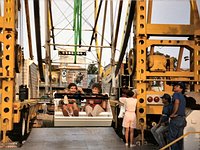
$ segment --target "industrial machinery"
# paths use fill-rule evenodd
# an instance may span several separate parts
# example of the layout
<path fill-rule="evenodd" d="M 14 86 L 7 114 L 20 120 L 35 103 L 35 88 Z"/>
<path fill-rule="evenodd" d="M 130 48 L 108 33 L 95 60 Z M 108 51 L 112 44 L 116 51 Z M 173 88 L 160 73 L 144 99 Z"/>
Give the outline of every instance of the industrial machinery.
<path fill-rule="evenodd" d="M 200 39 L 200 21 L 197 2 L 196 0 L 191 0 L 187 2 L 189 7 L 190 12 L 189 16 L 188 23 L 172 23 L 167 22 L 161 23 L 153 22 L 153 12 L 156 13 L 153 6 L 157 2 L 153 0 L 148 1 L 144 0 L 142 1 L 132 1 L 129 5 L 129 9 L 126 20 L 126 27 L 124 33 L 124 45 L 126 45 L 126 39 L 131 35 L 134 37 L 130 37 L 133 41 L 133 46 L 129 51 L 127 64 L 129 66 L 124 68 L 122 62 L 126 49 L 122 47 L 119 59 L 116 66 L 115 72 L 115 76 L 119 80 L 123 80 L 123 82 L 119 81 L 118 88 L 121 89 L 125 82 L 126 87 L 137 89 L 139 93 L 137 97 L 138 101 L 137 110 L 137 126 L 142 132 L 142 143 L 144 139 L 144 130 L 148 130 L 159 121 L 160 115 L 162 112 L 163 105 L 160 97 L 165 93 L 173 94 L 172 86 L 174 82 L 183 81 L 187 87 L 187 94 L 196 93 L 198 96 L 200 89 L 199 81 L 200 79 L 200 68 L 199 64 L 200 58 L 200 49 L 199 45 Z M 182 64 L 187 61 L 188 67 L 186 70 Z M 130 27 L 133 27 L 133 35 L 131 32 Z M 129 77 L 125 72 L 128 68 Z M 106 74 L 113 74 L 109 70 Z M 195 127 L 199 125 L 195 123 Z M 130 16 L 134 14 L 134 17 Z M 104 77 L 108 79 L 108 76 Z M 170 3 L 169 1 L 165 3 Z M 193 94 L 194 98 L 196 98 Z"/>
<path fill-rule="evenodd" d="M 200 39 L 200 21 L 197 4 L 196 0 L 190 0 L 190 20 L 189 24 L 164 24 L 152 23 L 152 15 L 153 5 L 154 1 L 148 1 L 148 6 L 146 1 L 137 1 L 135 11 L 135 18 L 133 22 L 134 31 L 134 48 L 130 52 L 129 62 L 129 66 L 134 66 L 136 69 L 135 73 L 131 67 L 129 67 L 129 71 L 134 79 L 133 84 L 139 91 L 138 99 L 139 103 L 138 102 L 137 110 L 138 126 L 143 126 L 143 128 L 148 128 L 150 123 L 153 121 L 154 115 L 161 113 L 162 107 L 160 97 L 163 93 L 172 93 L 172 82 L 181 81 L 186 82 L 188 92 L 199 92 L 200 90 L 199 79 L 200 81 L 199 68 L 199 63 L 200 59 L 199 55 L 200 49 L 199 45 Z M 163 54 L 159 54 L 155 51 L 156 47 L 161 47 L 166 51 L 174 52 L 172 50 L 175 46 L 178 53 L 177 63 L 175 63 L 173 58 L 169 56 Z M 189 65 L 189 69 L 185 70 L 181 68 L 181 64 L 184 60 L 183 53 L 187 51 L 187 56 L 190 62 Z M 149 116 L 152 115 L 152 118 Z"/>
<path fill-rule="evenodd" d="M 130 88 L 136 88 L 139 92 L 137 97 L 138 101 L 137 110 L 137 128 L 142 131 L 142 141 L 144 137 L 143 131 L 150 128 L 158 121 L 163 107 L 161 101 L 160 96 L 166 93 L 172 94 L 172 83 L 179 81 L 185 82 L 187 86 L 187 94 L 200 92 L 200 19 L 196 0 L 188 0 L 188 6 L 190 3 L 190 18 L 188 24 L 164 23 L 156 23 L 152 21 L 154 0 L 129 0 L 127 3 L 127 11 L 124 23 L 124 30 L 120 43 L 122 43 L 120 51 L 119 60 L 115 61 L 116 48 L 119 30 L 123 1 L 119 1 L 118 18 L 117 17 L 115 32 L 110 32 L 111 42 L 106 45 L 103 43 L 104 39 L 105 25 L 107 5 L 107 1 L 105 1 L 104 17 L 102 28 L 102 32 L 101 47 L 98 43 L 97 36 L 97 27 L 100 11 L 102 6 L 103 0 L 98 3 L 95 0 L 95 20 L 92 29 L 91 40 L 89 45 L 81 45 L 81 39 L 87 39 L 87 37 L 81 37 L 81 25 L 82 9 L 81 0 L 74 1 L 74 8 L 68 1 L 64 1 L 74 9 L 73 28 L 74 44 L 57 44 L 55 42 L 53 18 L 51 1 L 44 1 L 45 9 L 45 50 L 45 59 L 42 59 L 42 53 L 40 23 L 40 15 L 39 0 L 33 0 L 34 7 L 35 27 L 35 37 L 38 65 L 39 76 L 29 70 L 28 74 L 36 76 L 41 82 L 45 82 L 45 90 L 46 94 L 50 89 L 50 98 L 52 98 L 51 75 L 52 52 L 51 48 L 61 47 L 58 55 L 73 55 L 75 65 L 77 62 L 77 55 L 87 55 L 86 51 L 91 53 L 91 48 L 95 48 L 97 55 L 99 70 L 98 82 L 103 73 L 101 64 L 102 52 L 103 48 L 111 48 L 111 67 L 102 81 L 109 83 L 111 82 L 111 96 L 115 95 L 116 88 L 122 88 L 116 85 L 117 76 L 123 77 L 124 83 Z M 18 37 L 23 37 L 23 28 L 19 29 L 19 12 L 21 9 L 20 0 L 5 0 L 0 2 L 1 6 L 0 27 L 0 99 L 0 119 L 1 141 L 1 146 L 4 146 L 11 142 L 16 141 L 21 144 L 30 131 L 32 122 L 35 117 L 38 107 L 38 96 L 34 99 L 26 93 L 36 90 L 26 86 L 23 82 L 19 82 L 18 74 L 23 73 L 21 66 L 23 64 L 23 54 Z M 95 121 L 99 123 L 99 126 L 107 126 L 111 123 L 112 115 L 110 105 L 108 105 L 108 112 L 102 114 L 103 124 L 96 118 L 94 120 L 82 117 L 77 118 L 84 124 L 86 120 L 91 123 Z M 28 0 L 24 0 L 24 4 L 26 12 L 26 21 L 30 59 L 33 60 L 30 20 L 28 5 Z M 121 72 L 121 70 L 129 39 L 132 39 L 132 47 L 129 51 L 127 63 L 124 68 L 129 69 Z M 63 124 L 63 117 L 57 109 L 55 117 L 59 126 Z M 69 117 L 68 123 L 72 125 L 78 120 Z M 111 17 L 110 26 L 114 28 L 112 10 L 110 14 Z M 182 68 L 183 61 L 187 61 L 188 69 Z M 89 49 L 78 54 L 78 50 L 85 47 Z M 168 53 L 177 53 L 177 57 L 172 56 Z M 112 1 L 110 1 L 110 8 L 112 8 Z M 68 53 L 66 47 L 71 48 Z M 44 67 L 45 60 L 45 75 L 43 71 Z M 95 39 L 95 45 L 91 44 Z M 54 100 L 56 105 L 58 100 Z M 84 19 L 87 23 L 88 19 Z M 75 50 L 72 53 L 71 49 Z M 64 72 L 63 76 L 67 75 Z"/>
<path fill-rule="evenodd" d="M 20 7 L 18 1 L 12 0 L 0 2 L 1 6 L 0 27 L 1 32 L 0 39 L 0 55 L 1 53 L 0 64 L 0 118 L 1 142 L 0 147 L 9 146 L 14 146 L 17 144 L 19 147 L 27 137 L 31 130 L 33 123 L 34 118 L 36 117 L 36 113 L 38 108 L 38 100 L 30 99 L 29 100 L 30 94 L 33 98 L 38 95 L 34 95 L 35 87 L 32 90 L 32 86 L 27 87 L 27 84 L 32 83 L 38 83 L 37 76 L 37 70 L 35 73 L 35 67 L 29 62 L 24 61 L 23 53 L 21 46 L 17 42 L 19 34 L 17 26 L 18 26 L 18 18 L 17 14 Z M 32 78 L 31 76 L 33 73 L 36 75 Z M 27 69 L 25 74 L 24 69 Z M 27 75 L 27 78 L 24 76 Z M 38 85 L 35 86 L 38 87 Z"/>

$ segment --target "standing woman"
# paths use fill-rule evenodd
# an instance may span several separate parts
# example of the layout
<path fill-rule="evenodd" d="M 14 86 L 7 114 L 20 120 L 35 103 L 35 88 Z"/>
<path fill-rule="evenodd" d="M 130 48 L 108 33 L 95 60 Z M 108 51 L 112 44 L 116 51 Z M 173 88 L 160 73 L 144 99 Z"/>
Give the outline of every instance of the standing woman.
<path fill-rule="evenodd" d="M 137 103 L 137 99 L 132 96 L 134 96 L 134 92 L 130 90 L 128 90 L 127 93 L 127 97 L 121 97 L 120 96 L 119 101 L 124 104 L 125 108 L 125 113 L 122 125 L 125 129 L 125 136 L 126 144 L 124 145 L 128 146 L 129 136 L 130 133 L 130 147 L 134 147 L 136 145 L 132 144 L 135 142 L 133 141 L 134 135 L 134 128 L 136 128 L 136 112 L 135 114 Z"/>

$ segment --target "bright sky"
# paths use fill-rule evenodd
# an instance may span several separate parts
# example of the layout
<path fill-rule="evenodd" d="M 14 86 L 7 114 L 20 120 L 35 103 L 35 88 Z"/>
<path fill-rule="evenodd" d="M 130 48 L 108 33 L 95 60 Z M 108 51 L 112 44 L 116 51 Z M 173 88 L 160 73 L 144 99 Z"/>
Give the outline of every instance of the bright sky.
<path fill-rule="evenodd" d="M 189 24 L 190 5 L 189 0 L 154 0 L 153 5 L 153 10 L 152 23 L 158 23 Z M 72 29 L 73 21 L 73 0 L 52 0 L 52 5 L 54 21 L 55 33 L 56 39 L 56 43 L 61 44 L 68 44 L 73 45 L 74 43 L 73 35 L 73 31 L 68 29 Z M 82 44 L 89 45 L 91 38 L 92 31 L 87 31 L 91 30 L 94 23 L 93 9 L 93 5 L 92 5 L 94 1 L 83 0 L 83 29 L 87 30 L 82 32 Z M 110 0 L 108 3 L 106 27 L 105 37 L 104 44 L 108 46 L 110 42 L 110 37 L 111 29 L 109 21 L 110 19 L 109 15 L 110 13 Z M 41 12 L 40 10 L 41 20 L 41 26 L 42 46 L 46 45 L 45 44 L 45 36 L 44 23 L 45 21 L 42 16 L 44 15 L 44 1 L 40 1 L 41 5 L 40 4 Z M 111 53 L 110 49 L 103 49 L 103 53 L 102 64 L 104 66 L 110 63 Z M 120 41 L 120 37 L 122 37 L 122 33 L 124 28 L 124 22 L 122 20 L 120 25 L 121 29 L 119 33 L 119 40 L 117 46 L 116 61 L 120 53 L 121 42 Z M 167 52 L 165 47 L 156 47 L 160 52 L 164 52 L 170 55 L 176 55 L 177 58 L 177 49 L 171 48 Z M 90 63 L 92 62 L 96 62 L 96 57 L 95 50 L 96 49 L 92 48 L 92 52 L 87 52 L 87 59 Z M 102 31 L 103 14 L 105 12 L 102 8 L 101 12 L 101 16 L 99 19 L 98 27 L 99 31 L 99 37 Z M 115 22 L 117 17 L 117 13 L 118 5 L 116 8 L 116 4 L 118 4 L 118 0 L 114 0 L 113 11 L 114 20 Z M 124 20 L 126 16 L 126 9 L 128 0 L 124 0 L 124 3 L 122 13 L 122 19 Z M 55 60 L 57 59 L 57 51 L 53 51 L 52 55 L 52 59 Z M 30 10 L 33 5 L 32 2 L 34 2 L 29 0 Z M 34 32 L 32 32 L 32 40 L 35 40 Z M 188 62 L 184 62 L 183 65 L 184 67 L 188 65 Z M 33 44 L 34 54 L 36 50 L 35 44 Z M 45 50 L 43 47 L 43 59 L 45 55 Z M 26 48 L 26 37 L 23 42 Z M 29 54 L 25 52 L 25 57 L 28 58 Z M 198 6 L 200 6 L 200 0 L 197 0 Z M 26 33 L 23 31 L 23 36 L 27 37 Z M 67 29 L 69 30 L 58 30 L 58 28 Z M 103 9 L 105 5 L 103 1 L 102 7 Z M 189 55 L 185 51 L 184 56 Z M 32 23 L 32 28 L 34 28 L 34 23 Z M 31 20 L 34 20 L 31 14 Z M 102 42 L 99 38 L 99 44 Z M 129 45 L 127 52 L 131 47 Z M 26 27 L 25 23 L 23 28 L 27 28 Z M 59 47 L 62 48 L 70 48 L 68 47 Z M 87 50 L 89 48 L 82 48 Z M 35 61 L 37 57 L 35 54 Z M 95 44 L 93 41 L 93 45 Z"/>

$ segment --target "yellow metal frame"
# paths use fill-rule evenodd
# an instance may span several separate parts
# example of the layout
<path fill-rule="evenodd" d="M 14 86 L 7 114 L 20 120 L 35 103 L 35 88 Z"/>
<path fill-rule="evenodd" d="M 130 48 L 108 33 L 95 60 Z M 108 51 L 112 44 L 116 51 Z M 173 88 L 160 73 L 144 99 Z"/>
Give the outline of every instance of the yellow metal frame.
<path fill-rule="evenodd" d="M 29 124 L 30 120 L 36 116 L 37 106 L 37 100 L 27 100 L 23 102 L 18 101 L 16 100 L 15 91 L 15 85 L 16 87 L 15 80 L 16 75 L 15 64 L 15 57 L 19 57 L 15 55 L 15 47 L 17 38 L 16 35 L 17 35 L 16 31 L 17 25 L 16 27 L 17 21 L 18 1 L 14 0 L 4 0 L 4 16 L 0 16 L 0 27 L 2 30 L 2 34 L 0 34 L 0 41 L 2 44 L 2 49 L 3 55 L 1 59 L 2 59 L 2 68 L 0 68 L 0 72 L 1 76 L 0 76 L 2 83 L 2 89 L 0 89 L 0 94 L 2 95 L 1 99 L 0 108 L 1 117 L 0 118 L 0 129 L 3 133 L 3 137 L 1 142 L 4 144 L 7 143 L 12 142 L 8 137 L 6 134 L 8 131 L 12 131 L 14 123 L 19 123 L 21 115 L 21 111 L 24 107 L 29 109 L 29 114 L 27 118 L 28 120 L 27 126 L 28 124 L 27 130 L 29 130 Z"/>
<path fill-rule="evenodd" d="M 147 41 L 146 32 L 146 1 L 137 1 L 136 5 L 136 9 L 135 26 L 136 26 L 135 31 L 135 40 L 136 58 L 137 62 L 136 63 L 136 77 L 135 79 L 139 81 L 137 82 L 136 83 L 136 87 L 140 93 L 137 98 L 138 98 L 137 113 L 137 121 L 138 127 L 142 128 L 146 128 L 146 105 L 146 89 L 147 84 L 145 82 L 141 82 L 146 80 L 146 45 Z M 141 27 L 142 25 L 142 29 Z"/>
<path fill-rule="evenodd" d="M 1 71 L 2 75 L 0 78 L 2 79 L 2 88 L 1 92 L 2 96 L 1 103 L 1 121 L 0 119 L 1 125 L 1 131 L 3 131 L 3 141 L 1 142 L 5 143 L 9 141 L 9 140 L 6 135 L 7 130 L 12 130 L 13 126 L 13 104 L 15 97 L 15 74 L 14 67 L 15 53 L 14 51 L 16 39 L 16 32 L 15 28 L 16 16 L 16 1 L 14 0 L 4 0 L 4 16 L 0 17 L 0 26 L 3 30 L 3 34 L 1 34 L 0 39 L 1 43 L 3 43 L 3 48 L 2 67 Z"/>
<path fill-rule="evenodd" d="M 165 92 L 172 94 L 172 87 L 166 84 L 166 81 L 181 81 L 194 82 L 194 92 L 200 92 L 200 86 L 199 82 L 200 78 L 200 21 L 197 6 L 196 0 L 190 0 L 190 5 L 191 11 L 190 13 L 191 21 L 189 25 L 181 24 L 152 24 L 151 21 L 153 0 L 143 0 L 143 1 L 136 1 L 135 15 L 133 23 L 134 35 L 134 48 L 136 51 L 136 75 L 133 77 L 134 79 L 133 83 L 139 91 L 138 99 L 137 112 L 137 126 L 144 129 L 147 128 L 146 123 L 147 118 L 146 117 L 147 114 L 157 114 L 161 113 L 162 105 L 153 106 L 147 105 L 147 94 L 154 94 L 161 95 Z M 177 70 L 170 69 L 164 72 L 155 72 L 148 71 L 147 62 L 147 48 L 151 48 L 151 54 L 153 54 L 153 46 L 179 46 L 180 48 L 178 60 L 178 65 Z M 191 61 L 190 71 L 180 71 L 180 67 L 182 56 L 183 51 L 183 47 L 185 47 L 192 52 Z M 154 77 L 163 77 L 159 80 L 164 82 L 164 91 L 157 92 L 153 91 L 149 88 L 151 82 L 154 81 Z M 185 37 L 189 36 L 194 38 L 193 39 L 183 40 L 157 40 L 149 39 L 150 36 L 170 36 Z M 147 6 L 147 1 L 148 1 L 148 9 Z"/>

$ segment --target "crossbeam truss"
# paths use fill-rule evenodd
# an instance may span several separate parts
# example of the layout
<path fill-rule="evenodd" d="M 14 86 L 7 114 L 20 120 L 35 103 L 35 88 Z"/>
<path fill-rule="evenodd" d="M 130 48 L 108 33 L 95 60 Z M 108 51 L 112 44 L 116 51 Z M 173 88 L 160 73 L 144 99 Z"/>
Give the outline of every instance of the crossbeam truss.
<path fill-rule="evenodd" d="M 162 106 L 155 106 L 147 105 L 147 95 L 152 94 L 156 94 L 161 95 L 165 92 L 172 94 L 172 86 L 167 82 L 183 81 L 187 83 L 188 90 L 191 92 L 200 92 L 200 86 L 199 82 L 200 78 L 200 22 L 197 4 L 196 0 L 190 0 L 190 24 L 155 24 L 151 23 L 153 0 L 148 0 L 148 8 L 147 5 L 147 0 L 142 1 L 137 1 L 135 10 L 136 14 L 133 21 L 134 25 L 134 49 L 136 56 L 136 72 L 133 83 L 139 91 L 138 99 L 137 114 L 138 126 L 146 129 L 147 118 L 145 117 L 149 114 L 159 114 L 158 109 L 160 112 Z M 148 61 L 149 55 L 155 55 L 154 48 L 156 46 L 172 46 L 179 47 L 179 56 L 177 62 L 177 68 L 172 65 L 172 69 L 168 69 L 163 71 L 149 71 Z M 190 65 L 189 70 L 181 70 L 180 65 L 183 59 L 182 54 L 185 49 L 189 51 Z M 164 89 L 162 91 L 156 92 L 149 88 L 153 81 L 162 81 L 164 85 Z M 168 37 L 168 40 L 163 40 L 162 37 Z M 181 38 L 185 38 L 187 40 L 181 40 Z M 150 48 L 150 54 L 147 53 Z M 177 40 L 173 40 L 175 36 Z M 155 38 L 151 37 L 157 37 Z"/>

